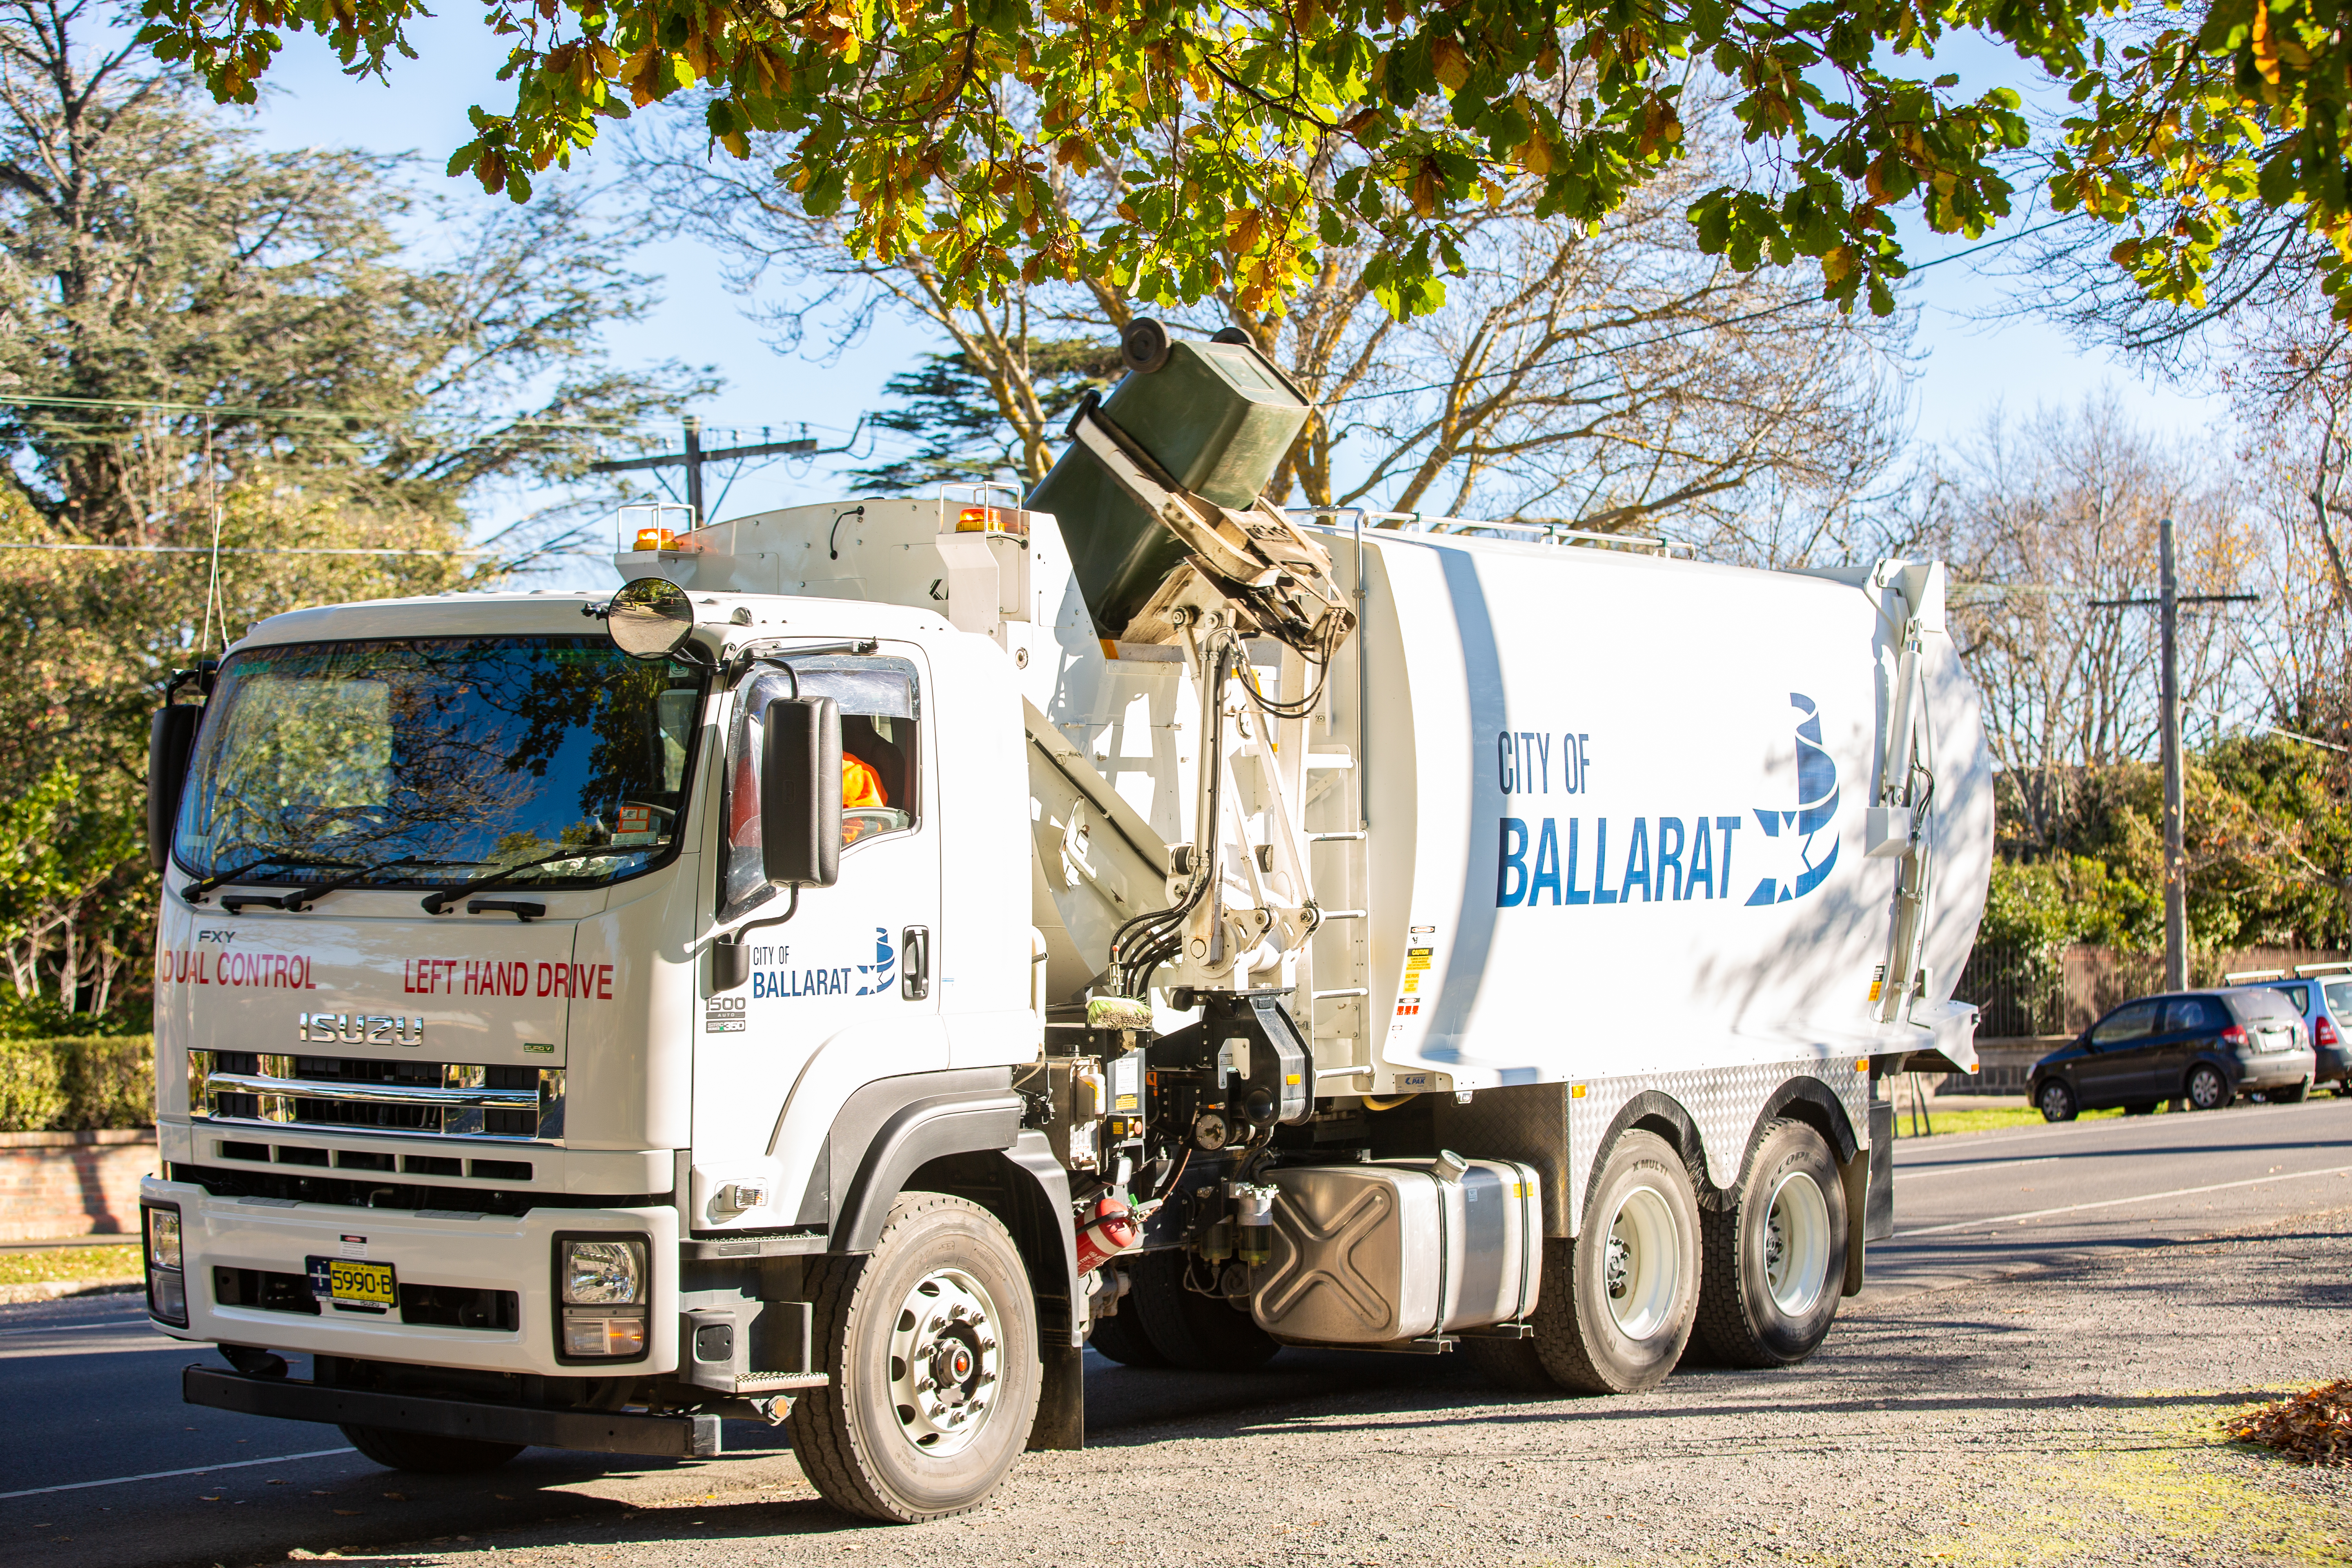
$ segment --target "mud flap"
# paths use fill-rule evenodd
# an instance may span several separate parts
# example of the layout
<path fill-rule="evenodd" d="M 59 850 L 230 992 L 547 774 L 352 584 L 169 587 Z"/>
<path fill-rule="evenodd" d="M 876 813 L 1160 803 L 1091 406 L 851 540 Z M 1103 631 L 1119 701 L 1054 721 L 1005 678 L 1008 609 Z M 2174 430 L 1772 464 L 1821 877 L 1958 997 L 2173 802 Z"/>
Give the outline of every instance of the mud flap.
<path fill-rule="evenodd" d="M 1041 1345 L 1042 1373 L 1037 1411 L 1026 1446 L 1028 1451 L 1053 1450 L 1079 1450 L 1085 1448 L 1085 1397 L 1082 1349 L 1051 1344 Z"/>

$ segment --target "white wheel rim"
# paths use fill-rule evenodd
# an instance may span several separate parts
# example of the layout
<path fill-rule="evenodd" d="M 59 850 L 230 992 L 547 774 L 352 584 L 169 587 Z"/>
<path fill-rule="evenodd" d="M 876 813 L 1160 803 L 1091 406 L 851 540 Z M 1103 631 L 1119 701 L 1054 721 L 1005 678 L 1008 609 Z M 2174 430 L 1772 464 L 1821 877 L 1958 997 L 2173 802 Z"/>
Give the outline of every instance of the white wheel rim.
<path fill-rule="evenodd" d="M 1830 1222 L 1825 1196 L 1811 1176 L 1799 1171 L 1783 1176 L 1771 1194 L 1765 1224 L 1765 1277 L 1768 1291 L 1779 1310 L 1786 1317 L 1799 1317 L 1813 1309 L 1823 1290 L 1830 1247 Z"/>
<path fill-rule="evenodd" d="M 987 1423 L 999 1390 L 1001 1365 L 999 1314 L 986 1289 L 971 1274 L 954 1268 L 928 1273 L 909 1292 L 892 1324 L 888 1343 L 888 1372 L 892 1403 L 903 1436 L 919 1451 L 936 1457 L 950 1455 L 970 1445 Z"/>
<path fill-rule="evenodd" d="M 2190 1087 L 2192 1101 L 2201 1109 L 2210 1109 L 2219 1104 L 2221 1095 L 2221 1087 L 2219 1075 L 2208 1068 L 2193 1075 Z"/>
<path fill-rule="evenodd" d="M 1683 1263 L 1681 1228 L 1670 1200 L 1654 1188 L 1641 1185 L 1626 1194 L 1612 1217 L 1604 1249 L 1604 1292 L 1613 1321 L 1628 1340 L 1645 1340 L 1654 1335 L 1669 1321 L 1680 1291 Z"/>

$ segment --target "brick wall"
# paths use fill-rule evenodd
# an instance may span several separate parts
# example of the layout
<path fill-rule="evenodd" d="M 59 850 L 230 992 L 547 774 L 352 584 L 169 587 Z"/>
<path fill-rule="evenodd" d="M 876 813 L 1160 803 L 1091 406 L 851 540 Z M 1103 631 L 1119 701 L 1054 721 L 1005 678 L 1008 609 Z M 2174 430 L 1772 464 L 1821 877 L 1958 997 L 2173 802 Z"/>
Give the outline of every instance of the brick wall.
<path fill-rule="evenodd" d="M 137 1236 L 138 1194 L 141 1177 L 156 1173 L 158 1163 L 156 1133 L 152 1129 L 71 1132 L 0 1133 L 0 1241 L 97 1235 Z"/>

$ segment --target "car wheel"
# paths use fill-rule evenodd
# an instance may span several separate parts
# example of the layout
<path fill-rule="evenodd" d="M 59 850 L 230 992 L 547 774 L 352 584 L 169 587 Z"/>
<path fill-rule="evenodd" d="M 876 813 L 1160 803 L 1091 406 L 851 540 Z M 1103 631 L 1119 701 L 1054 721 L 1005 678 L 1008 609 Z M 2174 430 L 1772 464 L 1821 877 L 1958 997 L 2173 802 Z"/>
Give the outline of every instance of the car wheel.
<path fill-rule="evenodd" d="M 2075 1094 L 2063 1080 L 2053 1079 L 2044 1081 L 2035 1092 L 2035 1103 L 2048 1123 L 2070 1121 L 2077 1117 L 2079 1108 Z"/>
<path fill-rule="evenodd" d="M 2186 1099 L 2190 1109 L 2197 1110 L 2218 1110 L 2231 1104 L 2234 1097 L 2231 1088 L 2221 1070 L 2209 1064 L 2200 1064 L 2192 1069 L 2186 1081 Z"/>

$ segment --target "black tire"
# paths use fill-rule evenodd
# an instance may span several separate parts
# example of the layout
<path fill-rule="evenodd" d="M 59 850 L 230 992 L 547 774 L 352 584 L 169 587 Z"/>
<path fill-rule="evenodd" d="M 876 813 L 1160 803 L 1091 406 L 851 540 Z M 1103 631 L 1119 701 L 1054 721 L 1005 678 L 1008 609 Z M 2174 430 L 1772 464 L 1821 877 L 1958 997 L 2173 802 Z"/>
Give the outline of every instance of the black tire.
<path fill-rule="evenodd" d="M 1697 1207 L 1691 1178 L 1679 1154 L 1662 1139 L 1644 1131 L 1621 1135 L 1587 1194 L 1581 1232 L 1574 1240 L 1548 1239 L 1532 1340 L 1498 1342 L 1481 1366 L 1515 1366 L 1525 1375 L 1529 1356 L 1559 1389 L 1596 1394 L 1642 1392 L 1655 1386 L 1672 1373 L 1689 1339 L 1698 1303 L 1700 1264 Z M 1623 1238 L 1615 1291 L 1612 1289 L 1612 1236 Z"/>
<path fill-rule="evenodd" d="M 1160 1356 L 1163 1364 L 1198 1372 L 1245 1372 L 1264 1365 L 1282 1346 L 1255 1324 L 1247 1312 L 1188 1288 L 1184 1282 L 1190 1254 L 1180 1248 L 1143 1254 L 1131 1267 L 1134 1287 L 1121 1303 L 1121 1316 L 1132 1312 L 1138 1334 Z"/>
<path fill-rule="evenodd" d="M 2308 1079 L 2295 1084 L 2268 1090 L 2264 1097 L 2268 1102 L 2280 1104 L 2294 1104 L 2305 1101 L 2313 1086 Z"/>
<path fill-rule="evenodd" d="M 2191 1110 L 2216 1110 L 2227 1108 L 2236 1096 L 2224 1073 L 2210 1063 L 2200 1063 L 2189 1070 L 2184 1084 L 2184 1099 Z"/>
<path fill-rule="evenodd" d="M 2079 1113 L 2079 1104 L 2073 1089 L 2062 1079 L 2051 1079 L 2043 1081 L 2034 1091 L 2034 1102 L 2047 1122 L 2056 1123 L 2074 1121 Z"/>
<path fill-rule="evenodd" d="M 897 1199 L 870 1256 L 825 1258 L 811 1273 L 814 1335 L 832 1380 L 797 1399 L 790 1415 L 791 1445 L 805 1473 L 827 1501 L 850 1513 L 887 1522 L 917 1522 L 968 1511 L 987 1499 L 1023 1452 L 1034 1420 L 1042 1382 L 1034 1292 L 1021 1255 L 1003 1225 L 974 1203 L 943 1194 L 909 1191 Z M 918 1302 L 947 1303 L 927 1320 Z"/>
<path fill-rule="evenodd" d="M 347 1424 L 339 1427 L 361 1455 L 388 1468 L 424 1474 L 464 1474 L 486 1472 L 504 1465 L 522 1451 L 525 1445 L 499 1443 Z"/>
<path fill-rule="evenodd" d="M 1777 1120 L 1767 1128 L 1730 1208 L 1701 1214 L 1703 1259 L 1695 1339 L 1711 1357 L 1727 1366 L 1758 1368 L 1791 1364 L 1811 1355 L 1825 1339 L 1836 1316 L 1845 1276 L 1848 1219 L 1843 1182 L 1831 1150 L 1815 1130 L 1800 1121 Z"/>
<path fill-rule="evenodd" d="M 1091 1327 L 1088 1341 L 1090 1347 L 1107 1358 L 1122 1365 L 1142 1368 L 1165 1367 L 1169 1363 L 1141 1331 L 1131 1295 L 1119 1302 L 1120 1311 L 1096 1321 Z"/>
<path fill-rule="evenodd" d="M 1470 1366 L 1496 1387 L 1514 1393 L 1557 1396 L 1564 1386 L 1552 1376 L 1534 1339 L 1510 1340 L 1471 1338 L 1460 1342 Z M 1570 1242 L 1563 1238 L 1545 1238 L 1538 1311 L 1533 1322 L 1541 1322 L 1546 1294 L 1555 1289 L 1566 1291 Z"/>

